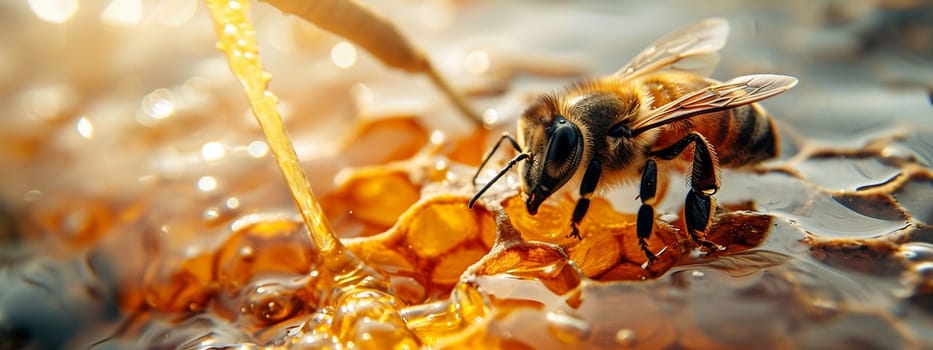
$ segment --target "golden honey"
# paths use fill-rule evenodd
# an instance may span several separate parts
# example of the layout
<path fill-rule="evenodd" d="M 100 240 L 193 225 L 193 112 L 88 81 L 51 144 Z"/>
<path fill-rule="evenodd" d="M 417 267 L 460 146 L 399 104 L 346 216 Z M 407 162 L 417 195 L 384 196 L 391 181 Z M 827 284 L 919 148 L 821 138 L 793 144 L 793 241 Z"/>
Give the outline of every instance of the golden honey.
<path fill-rule="evenodd" d="M 707 238 L 727 249 L 702 255 L 685 232 L 679 206 L 663 208 L 649 245 L 653 252 L 668 248 L 647 271 L 636 238 L 633 214 L 617 203 L 638 200 L 626 192 L 595 198 L 581 227 L 582 241 L 564 237 L 574 201 L 568 196 L 546 203 L 535 217 L 528 214 L 513 184 L 496 187 L 475 209 L 467 209 L 473 170 L 499 131 L 472 127 L 459 133 L 440 130 L 426 119 L 451 117 L 439 111 L 391 113 L 379 118 L 346 119 L 342 135 L 323 142 L 306 133 L 289 141 L 284 130 L 325 124 L 310 111 L 277 100 L 273 83 L 289 75 L 266 72 L 258 63 L 265 25 L 254 30 L 247 15 L 259 5 L 245 1 L 209 1 L 209 8 L 219 14 L 214 23 L 222 52 L 205 43 L 209 55 L 233 54 L 223 72 L 225 86 L 243 85 L 233 93 L 195 78 L 178 87 L 116 98 L 130 100 L 140 114 L 101 119 L 107 108 L 69 101 L 99 101 L 63 87 L 18 87 L 29 118 L 12 119 L 0 132 L 4 184 L 0 215 L 0 348 L 122 347 L 131 348 L 259 347 L 264 348 L 503 348 L 507 349 L 620 348 L 811 348 L 832 346 L 926 348 L 933 342 L 928 333 L 933 253 L 929 243 L 931 176 L 922 127 L 908 133 L 882 131 L 863 147 L 845 147 L 795 131 L 794 124 L 821 118 L 787 106 L 810 103 L 808 99 L 774 103 L 788 118 L 788 157 L 757 169 L 724 174 L 722 200 Z M 86 82 L 86 72 L 61 62 L 83 94 L 105 94 L 107 84 Z M 666 187 L 672 202 L 682 201 L 676 177 Z M 211 96 L 206 107 L 184 107 L 198 96 Z M 507 65 L 517 69 L 534 59 L 524 56 Z M 261 134 L 247 109 L 261 119 L 267 133 Z M 94 5 L 82 3 L 80 11 L 94 11 Z M 108 138 L 109 127 L 125 134 Z"/>

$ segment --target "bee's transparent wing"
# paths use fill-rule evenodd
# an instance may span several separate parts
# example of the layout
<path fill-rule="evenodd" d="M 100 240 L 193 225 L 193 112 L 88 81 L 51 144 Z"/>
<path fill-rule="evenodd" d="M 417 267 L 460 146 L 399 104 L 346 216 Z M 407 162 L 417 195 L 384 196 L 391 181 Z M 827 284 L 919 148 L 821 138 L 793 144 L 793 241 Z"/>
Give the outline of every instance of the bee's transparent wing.
<path fill-rule="evenodd" d="M 620 78 L 631 79 L 644 74 L 656 71 L 668 69 L 692 72 L 705 77 L 712 73 L 719 61 L 718 51 L 724 46 L 729 32 L 729 23 L 723 18 L 709 18 L 680 29 L 661 38 L 640 53 L 624 67 L 614 74 Z"/>
<path fill-rule="evenodd" d="M 797 84 L 798 80 L 790 76 L 767 74 L 757 74 L 737 77 L 728 81 L 692 92 L 649 112 L 630 127 L 635 134 L 660 126 L 702 114 L 723 110 L 751 103 L 771 97 L 790 89 Z"/>

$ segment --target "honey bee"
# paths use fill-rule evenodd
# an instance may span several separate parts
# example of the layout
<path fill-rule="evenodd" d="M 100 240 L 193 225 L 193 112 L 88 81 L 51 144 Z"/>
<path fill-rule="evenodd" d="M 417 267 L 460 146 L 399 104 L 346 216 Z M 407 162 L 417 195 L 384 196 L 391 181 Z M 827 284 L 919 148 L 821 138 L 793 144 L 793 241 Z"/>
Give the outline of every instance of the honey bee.
<path fill-rule="evenodd" d="M 706 249 L 724 249 L 704 238 L 711 224 L 714 201 L 712 196 L 720 187 L 718 167 L 739 167 L 757 163 L 778 155 L 778 138 L 774 126 L 766 111 L 755 102 L 780 94 L 796 85 L 797 79 L 788 76 L 768 74 L 745 75 L 721 83 L 706 77 L 718 62 L 718 52 L 724 45 L 730 28 L 724 19 L 713 18 L 701 21 L 673 32 L 655 42 L 617 72 L 607 77 L 576 83 L 561 92 L 543 95 L 527 108 L 518 121 L 518 139 L 505 133 L 486 156 L 473 179 L 474 187 L 481 170 L 505 140 L 518 152 L 468 203 L 471 208 L 489 187 L 518 163 L 521 193 L 529 213 L 535 215 L 543 202 L 569 182 L 579 184 L 579 196 L 571 218 L 569 237 L 582 239 L 578 226 L 588 210 L 591 198 L 600 182 L 614 184 L 640 179 L 639 194 L 641 205 L 637 215 L 636 230 L 640 246 L 647 258 L 645 268 L 658 257 L 646 245 L 654 227 L 659 161 L 693 161 L 688 173 L 690 187 L 685 200 L 684 219 L 691 238 Z"/>

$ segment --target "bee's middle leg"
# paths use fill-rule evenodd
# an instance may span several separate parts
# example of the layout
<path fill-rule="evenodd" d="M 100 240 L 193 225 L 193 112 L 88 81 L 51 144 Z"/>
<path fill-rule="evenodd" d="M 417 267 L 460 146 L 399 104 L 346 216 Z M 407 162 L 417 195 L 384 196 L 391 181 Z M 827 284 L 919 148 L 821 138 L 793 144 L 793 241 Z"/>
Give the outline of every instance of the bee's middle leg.
<path fill-rule="evenodd" d="M 657 167 L 656 162 L 652 159 L 648 159 L 642 169 L 642 175 L 639 192 L 639 197 L 642 203 L 637 215 L 636 230 L 640 247 L 647 259 L 643 267 L 646 268 L 653 262 L 657 260 L 657 256 L 665 251 L 666 247 L 656 254 L 650 250 L 647 244 L 647 240 L 651 235 L 653 231 L 655 215 L 653 206 L 655 202 L 657 194 Z"/>
<path fill-rule="evenodd" d="M 571 232 L 565 237 L 570 238 L 572 237 L 582 241 L 582 237 L 579 232 L 578 225 L 585 215 L 588 210 L 590 202 L 590 198 L 594 192 L 598 183 L 601 171 L 601 164 L 598 160 L 594 159 L 589 162 L 581 182 L 580 191 L 580 198 L 577 202 L 571 220 Z"/>

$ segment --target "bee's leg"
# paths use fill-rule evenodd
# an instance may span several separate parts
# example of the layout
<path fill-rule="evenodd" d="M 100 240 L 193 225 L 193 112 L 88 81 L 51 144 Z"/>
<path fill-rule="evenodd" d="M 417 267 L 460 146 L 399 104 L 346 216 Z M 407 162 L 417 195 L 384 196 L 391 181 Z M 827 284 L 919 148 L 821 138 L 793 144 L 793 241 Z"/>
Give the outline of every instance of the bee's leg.
<path fill-rule="evenodd" d="M 696 242 L 710 250 L 724 250 L 724 247 L 706 239 L 700 236 L 697 232 L 704 232 L 704 236 L 712 220 L 711 212 L 714 204 L 713 198 L 693 190 L 691 190 L 687 195 L 685 202 L 685 223 L 692 239 Z"/>
<path fill-rule="evenodd" d="M 581 240 L 582 238 L 579 232 L 578 225 L 585 215 L 588 210 L 590 202 L 590 198 L 595 191 L 601 172 L 601 163 L 597 160 L 593 158 L 588 165 L 584 174 L 580 188 L 580 197 L 575 207 L 571 221 L 571 233 L 566 236 L 568 238 L 572 237 Z"/>
<path fill-rule="evenodd" d="M 503 134 L 496 144 L 483 159 L 472 179 L 472 184 L 475 186 L 478 177 L 482 170 L 498 149 L 504 140 L 508 140 L 514 149 L 518 152 L 523 152 L 521 148 L 515 139 L 511 135 L 507 133 L 503 133 Z"/>
<path fill-rule="evenodd" d="M 653 205 L 654 205 L 657 193 L 657 165 L 653 159 L 648 159 L 642 171 L 642 176 L 640 186 L 639 197 L 642 203 L 637 216 L 636 228 L 639 244 L 648 261 L 642 267 L 647 268 L 651 263 L 657 259 L 657 255 L 648 248 L 647 239 L 652 235 L 655 217 Z M 666 248 L 661 250 L 658 254 L 662 253 Z"/>
<path fill-rule="evenodd" d="M 690 175 L 690 183 L 691 189 L 686 196 L 684 213 L 687 230 L 694 241 L 711 250 L 721 250 L 725 248 L 700 236 L 700 232 L 705 234 L 711 223 L 714 204 L 712 196 L 720 187 L 718 175 L 718 160 L 712 147 L 702 135 L 696 132 L 692 132 L 670 147 L 652 153 L 652 155 L 663 159 L 672 159 L 676 157 L 688 146 L 692 143 L 694 147 L 694 153 L 692 169 Z"/>

